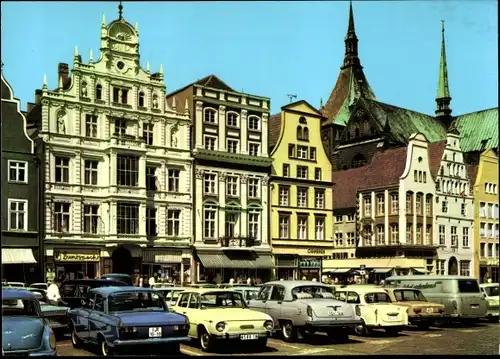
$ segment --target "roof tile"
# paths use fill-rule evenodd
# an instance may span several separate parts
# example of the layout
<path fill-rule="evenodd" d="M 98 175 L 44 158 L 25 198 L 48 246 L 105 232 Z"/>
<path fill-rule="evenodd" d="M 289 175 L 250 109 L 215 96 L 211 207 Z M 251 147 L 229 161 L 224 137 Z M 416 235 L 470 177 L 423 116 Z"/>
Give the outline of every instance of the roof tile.
<path fill-rule="evenodd" d="M 270 148 L 273 148 L 277 143 L 278 142 L 281 131 L 281 113 L 271 115 L 268 120 L 268 143 Z"/>
<path fill-rule="evenodd" d="M 484 110 L 462 115 L 456 117 L 454 123 L 458 129 L 461 138 L 460 143 L 462 152 L 469 152 L 482 151 L 493 148 L 498 148 L 499 142 L 498 128 L 499 122 L 498 108 L 495 108 Z"/>
<path fill-rule="evenodd" d="M 431 175 L 435 178 L 437 177 L 444 151 L 447 141 L 445 140 L 431 143 L 428 144 L 428 158 Z"/>

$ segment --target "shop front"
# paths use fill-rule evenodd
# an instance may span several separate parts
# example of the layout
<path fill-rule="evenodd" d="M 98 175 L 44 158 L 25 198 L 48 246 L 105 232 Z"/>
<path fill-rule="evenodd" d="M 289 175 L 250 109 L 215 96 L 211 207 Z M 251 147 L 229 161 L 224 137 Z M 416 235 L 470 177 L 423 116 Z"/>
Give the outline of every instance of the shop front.
<path fill-rule="evenodd" d="M 290 246 L 288 247 L 281 246 L 279 247 L 273 247 L 273 251 L 276 261 L 276 279 L 313 280 L 321 281 L 321 276 L 324 257 L 327 255 L 327 249 L 319 247 L 313 248 L 303 248 Z"/>
<path fill-rule="evenodd" d="M 30 284 L 39 281 L 40 273 L 38 269 L 38 264 L 34 254 L 37 249 L 27 248 L 18 248 L 2 247 L 2 254 L 1 262 L 2 266 L 2 279 L 13 282 L 21 282 Z"/>
<path fill-rule="evenodd" d="M 489 258 L 487 259 L 482 259 L 480 262 L 480 277 L 479 279 L 481 283 L 485 283 L 490 281 L 493 283 L 497 283 L 500 281 L 499 270 L 499 258 Z"/>
<path fill-rule="evenodd" d="M 47 281 L 49 281 L 53 278 L 59 282 L 70 279 L 99 278 L 101 274 L 100 262 L 101 260 L 100 249 L 96 248 L 65 249 L 61 248 L 55 248 L 51 250 L 47 250 L 46 267 Z"/>
<path fill-rule="evenodd" d="M 143 251 L 142 272 L 137 274 L 147 275 L 149 277 L 155 277 L 155 282 L 165 282 L 179 284 L 181 285 L 190 280 L 190 264 L 191 254 L 189 249 L 180 250 L 178 249 L 167 250 L 151 249 L 147 249 Z"/>

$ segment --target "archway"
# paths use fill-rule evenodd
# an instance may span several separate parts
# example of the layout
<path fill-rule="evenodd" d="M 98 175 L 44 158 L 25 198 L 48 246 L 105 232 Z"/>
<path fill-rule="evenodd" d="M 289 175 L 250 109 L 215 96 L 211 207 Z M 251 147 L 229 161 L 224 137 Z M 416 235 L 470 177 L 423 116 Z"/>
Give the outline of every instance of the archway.
<path fill-rule="evenodd" d="M 449 260 L 448 265 L 448 275 L 458 275 L 458 262 L 456 258 L 455 257 L 451 257 Z"/>
<path fill-rule="evenodd" d="M 132 274 L 133 269 L 132 260 L 132 256 L 130 252 L 127 248 L 121 246 L 114 250 L 112 257 L 112 269 L 113 273 Z"/>

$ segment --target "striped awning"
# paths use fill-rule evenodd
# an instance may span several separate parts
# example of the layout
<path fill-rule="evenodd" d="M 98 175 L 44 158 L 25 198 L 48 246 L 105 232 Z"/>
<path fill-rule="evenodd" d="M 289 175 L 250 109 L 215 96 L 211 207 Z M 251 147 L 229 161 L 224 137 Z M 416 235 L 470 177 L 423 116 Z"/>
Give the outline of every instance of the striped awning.
<path fill-rule="evenodd" d="M 34 257 L 33 252 L 31 248 L 2 248 L 2 253 L 1 264 L 30 264 L 37 263 Z"/>
<path fill-rule="evenodd" d="M 231 258 L 223 253 L 198 253 L 198 257 L 205 268 L 246 268 L 255 269 L 274 268 L 275 266 L 271 255 L 259 255 L 255 257 L 241 258 Z"/>
<path fill-rule="evenodd" d="M 379 274 L 385 274 L 392 270 L 394 268 L 374 268 L 372 272 L 372 273 Z"/>
<path fill-rule="evenodd" d="M 336 268 L 338 269 L 334 269 L 330 271 L 331 273 L 338 274 L 343 274 L 347 273 L 351 271 L 351 268 Z"/>

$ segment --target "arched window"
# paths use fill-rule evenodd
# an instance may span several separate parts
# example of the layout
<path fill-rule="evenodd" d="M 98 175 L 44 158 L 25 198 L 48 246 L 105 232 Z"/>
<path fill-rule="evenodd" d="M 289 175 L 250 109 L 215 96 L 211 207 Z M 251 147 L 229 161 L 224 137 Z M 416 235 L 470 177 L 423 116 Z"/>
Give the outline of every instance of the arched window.
<path fill-rule="evenodd" d="M 101 84 L 97 84 L 96 87 L 96 99 L 101 100 L 102 98 L 102 86 Z"/>
<path fill-rule="evenodd" d="M 302 140 L 303 138 L 303 133 L 302 128 L 301 126 L 297 126 L 296 133 L 297 138 L 298 140 Z"/>
<path fill-rule="evenodd" d="M 305 140 L 309 140 L 309 131 L 307 127 L 304 127 L 303 130 L 303 138 L 301 139 Z"/>
<path fill-rule="evenodd" d="M 353 157 L 351 164 L 351 168 L 356 168 L 364 166 L 367 162 L 366 158 L 361 154 L 359 153 Z"/>
<path fill-rule="evenodd" d="M 145 107 L 145 99 L 144 92 L 140 91 L 142 92 L 139 92 L 138 101 L 138 106 L 141 107 Z"/>

